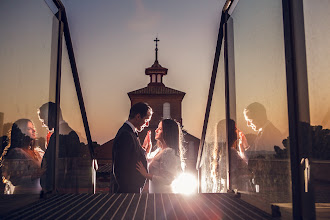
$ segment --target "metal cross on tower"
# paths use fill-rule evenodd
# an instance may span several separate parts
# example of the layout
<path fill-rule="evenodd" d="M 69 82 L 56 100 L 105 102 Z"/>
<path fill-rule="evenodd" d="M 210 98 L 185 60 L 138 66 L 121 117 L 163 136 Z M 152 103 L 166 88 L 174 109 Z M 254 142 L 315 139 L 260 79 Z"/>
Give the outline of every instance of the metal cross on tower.
<path fill-rule="evenodd" d="M 155 53 L 156 57 L 156 61 L 158 62 L 158 47 L 156 46 L 158 46 L 157 42 L 158 44 L 158 40 L 159 42 L 160 40 L 159 41 L 157 36 L 155 40 L 154 40 L 156 43 Z"/>

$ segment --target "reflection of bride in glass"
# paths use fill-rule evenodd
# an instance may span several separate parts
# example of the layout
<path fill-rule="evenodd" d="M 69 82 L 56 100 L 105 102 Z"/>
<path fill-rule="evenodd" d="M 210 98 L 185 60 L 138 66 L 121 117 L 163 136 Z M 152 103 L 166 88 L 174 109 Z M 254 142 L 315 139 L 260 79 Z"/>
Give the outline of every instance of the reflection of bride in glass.
<path fill-rule="evenodd" d="M 216 129 L 216 139 L 212 154 L 211 172 L 211 176 L 213 181 L 213 187 L 212 192 L 226 192 L 228 188 L 227 183 L 227 161 L 227 153 L 226 149 L 227 135 L 228 137 L 228 142 L 230 162 L 229 164 L 231 189 L 236 189 L 242 191 L 247 191 L 251 190 L 251 186 L 250 182 L 251 174 L 248 169 L 248 163 L 247 159 L 245 155 L 245 150 L 249 147 L 246 139 L 244 134 L 237 128 L 236 124 L 233 120 L 229 119 L 228 124 L 228 129 L 226 129 L 226 121 L 225 119 L 218 122 Z"/>
<path fill-rule="evenodd" d="M 32 121 L 28 119 L 18 119 L 12 126 L 10 133 L 10 137 L 9 144 L 4 153 L 4 160 L 2 170 L 5 179 L 6 185 L 6 194 L 39 194 L 41 190 L 40 181 L 40 177 L 43 173 L 41 169 L 41 161 L 44 153 L 39 147 L 35 147 L 36 137 L 36 132 L 35 127 Z"/>
<path fill-rule="evenodd" d="M 173 192 L 171 186 L 171 184 L 175 178 L 181 173 L 181 165 L 183 161 L 183 154 L 181 137 L 182 135 L 181 129 L 179 124 L 173 120 L 169 119 L 163 119 L 159 124 L 156 130 L 155 138 L 157 141 L 158 147 L 154 152 L 149 152 L 152 148 L 150 140 L 150 133 L 149 131 L 146 138 L 148 143 L 146 149 L 148 154 L 147 156 L 149 173 L 145 170 L 140 161 L 137 165 L 137 169 L 143 176 L 149 180 L 149 193 L 169 193 Z"/>

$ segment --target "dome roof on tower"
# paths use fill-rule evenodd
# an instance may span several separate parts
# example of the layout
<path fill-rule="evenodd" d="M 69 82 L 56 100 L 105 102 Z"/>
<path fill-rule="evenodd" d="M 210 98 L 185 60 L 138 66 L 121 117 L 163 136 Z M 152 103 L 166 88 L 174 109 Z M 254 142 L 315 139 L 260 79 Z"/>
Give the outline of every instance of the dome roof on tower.
<path fill-rule="evenodd" d="M 145 74 L 148 75 L 155 74 L 159 74 L 166 75 L 168 70 L 168 69 L 163 67 L 159 64 L 158 60 L 155 60 L 154 64 L 150 67 L 145 69 Z"/>
<path fill-rule="evenodd" d="M 129 92 L 128 95 L 152 95 L 150 94 L 157 95 L 183 95 L 184 97 L 185 93 L 184 92 L 167 87 L 163 86 L 149 86 L 133 91 Z"/>

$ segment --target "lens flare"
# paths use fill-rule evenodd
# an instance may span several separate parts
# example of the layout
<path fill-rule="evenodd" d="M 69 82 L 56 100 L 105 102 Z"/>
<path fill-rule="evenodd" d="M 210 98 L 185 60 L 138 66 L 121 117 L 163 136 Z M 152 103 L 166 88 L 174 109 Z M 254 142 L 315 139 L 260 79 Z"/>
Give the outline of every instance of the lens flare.
<path fill-rule="evenodd" d="M 197 192 L 197 181 L 195 176 L 191 174 L 187 173 L 182 173 L 173 181 L 171 185 L 172 187 L 172 191 L 175 193 L 180 193 L 185 194 L 187 195 L 192 194 Z"/>

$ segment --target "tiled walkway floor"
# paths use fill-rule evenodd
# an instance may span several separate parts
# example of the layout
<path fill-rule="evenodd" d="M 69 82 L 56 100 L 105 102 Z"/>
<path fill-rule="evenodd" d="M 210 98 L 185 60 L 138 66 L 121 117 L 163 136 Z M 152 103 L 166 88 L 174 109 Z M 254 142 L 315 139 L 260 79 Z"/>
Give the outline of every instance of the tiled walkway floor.
<path fill-rule="evenodd" d="M 7 213 L 2 219 L 149 219 L 229 219 L 271 219 L 271 216 L 260 210 L 229 194 L 199 194 L 191 196 L 186 196 L 178 194 L 66 194 L 54 196 L 48 199 L 39 200 L 18 210 Z"/>

